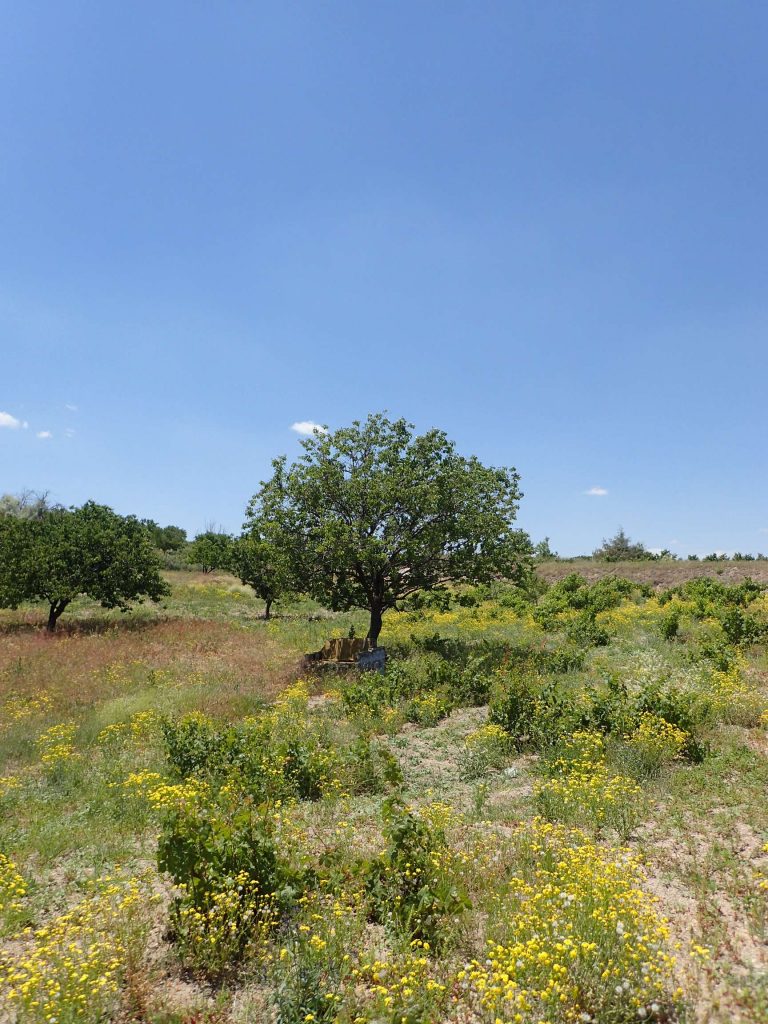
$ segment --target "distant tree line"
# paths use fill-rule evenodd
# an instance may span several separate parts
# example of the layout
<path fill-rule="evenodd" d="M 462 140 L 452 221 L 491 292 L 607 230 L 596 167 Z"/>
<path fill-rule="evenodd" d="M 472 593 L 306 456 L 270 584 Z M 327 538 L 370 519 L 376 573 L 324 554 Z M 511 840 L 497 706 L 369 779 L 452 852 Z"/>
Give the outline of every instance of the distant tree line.
<path fill-rule="evenodd" d="M 621 526 L 613 537 L 603 540 L 602 544 L 589 555 L 581 555 L 563 560 L 594 560 L 610 562 L 641 561 L 677 561 L 683 557 L 668 549 L 650 550 L 641 542 L 631 540 Z M 686 560 L 707 562 L 724 561 L 768 561 L 768 556 L 762 553 L 753 554 L 736 552 L 731 555 L 721 552 L 716 552 L 704 556 L 689 554 Z M 561 560 L 559 555 L 550 548 L 549 537 L 534 546 L 534 558 L 538 561 Z"/>

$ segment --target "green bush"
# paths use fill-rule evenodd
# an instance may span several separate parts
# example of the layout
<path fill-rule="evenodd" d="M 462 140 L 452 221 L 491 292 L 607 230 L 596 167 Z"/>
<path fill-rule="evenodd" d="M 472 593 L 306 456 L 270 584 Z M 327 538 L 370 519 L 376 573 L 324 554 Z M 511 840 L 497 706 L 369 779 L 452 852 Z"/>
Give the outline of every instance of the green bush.
<path fill-rule="evenodd" d="M 234 749 L 237 745 L 237 733 L 232 729 L 218 730 L 214 723 L 202 715 L 193 713 L 176 720 L 166 718 L 161 723 L 166 756 L 175 773 L 182 778 L 195 777 L 214 777 L 229 770 L 233 759 Z"/>
<path fill-rule="evenodd" d="M 685 689 L 666 683 L 655 682 L 645 685 L 637 695 L 634 702 L 634 712 L 638 721 L 644 713 L 653 714 L 686 734 L 687 740 L 681 751 L 682 756 L 693 762 L 701 762 L 708 753 L 708 745 L 701 737 L 701 732 L 712 720 L 712 704 L 705 696 L 693 689 Z"/>
<path fill-rule="evenodd" d="M 368 863 L 364 868 L 365 888 L 373 918 L 409 942 L 418 941 L 427 942 L 433 950 L 440 950 L 450 938 L 446 925 L 469 907 L 469 900 L 451 874 L 445 834 L 426 821 L 397 798 L 389 798 L 384 805 L 384 833 L 387 845 L 383 854 Z"/>
<path fill-rule="evenodd" d="M 347 791 L 359 794 L 375 794 L 383 792 L 390 786 L 398 786 L 402 781 L 402 772 L 396 758 L 384 747 L 364 735 L 342 751 L 343 775 Z"/>
<path fill-rule="evenodd" d="M 564 736 L 589 724 L 589 709 L 562 680 L 546 678 L 517 677 L 500 685 L 489 707 L 489 723 L 501 726 L 508 734 L 516 747 L 520 749 L 527 747 L 537 750 L 544 750 L 561 741 Z"/>
<path fill-rule="evenodd" d="M 733 646 L 754 644 L 758 642 L 766 635 L 767 629 L 765 625 L 739 607 L 730 607 L 720 611 L 717 616 L 727 641 Z"/>
<path fill-rule="evenodd" d="M 665 591 L 659 597 L 660 604 L 666 604 L 674 597 L 678 597 L 692 604 L 692 613 L 696 618 L 719 617 L 730 608 L 745 608 L 765 590 L 765 586 L 750 579 L 746 579 L 737 584 L 729 586 L 720 581 L 706 577 L 698 577 Z"/>
<path fill-rule="evenodd" d="M 158 844 L 158 869 L 169 874 L 177 885 L 183 885 L 192 904 L 198 907 L 207 904 L 211 893 L 219 891 L 224 884 L 243 874 L 265 894 L 276 895 L 285 886 L 288 876 L 278 857 L 266 815 L 249 806 L 240 807 L 228 813 L 223 809 L 200 802 L 166 814 Z"/>
<path fill-rule="evenodd" d="M 594 612 L 587 610 L 580 613 L 578 617 L 568 622 L 565 631 L 566 639 L 576 647 L 585 648 L 606 646 L 610 643 L 611 635 L 604 627 L 598 625 L 595 620 Z"/>
<path fill-rule="evenodd" d="M 459 645 L 460 654 L 455 660 L 450 657 L 453 645 L 447 642 L 445 647 L 414 654 L 405 660 L 392 661 L 385 672 L 364 674 L 343 684 L 341 692 L 342 702 L 347 713 L 353 716 L 364 714 L 379 717 L 389 708 L 402 708 L 409 719 L 424 724 L 433 724 L 457 706 L 478 706 L 487 702 L 491 687 L 492 675 L 489 666 L 501 658 L 497 653 L 483 650 L 471 656 Z"/>
<path fill-rule="evenodd" d="M 200 715 L 186 716 L 176 721 L 167 719 L 162 725 L 167 757 L 176 774 L 183 778 L 193 777 L 208 782 L 217 790 L 232 779 L 238 788 L 258 803 L 293 798 L 312 801 L 337 792 L 380 792 L 398 779 L 398 765 L 385 749 L 364 739 L 342 744 L 321 717 L 295 709 L 272 711 L 234 725 L 219 726 Z"/>
<path fill-rule="evenodd" d="M 279 859 L 268 815 L 250 806 L 225 807 L 199 802 L 167 813 L 159 840 L 157 859 L 159 871 L 168 873 L 179 890 L 170 907 L 170 925 L 181 957 L 191 967 L 213 980 L 234 971 L 259 942 L 263 942 L 283 911 L 291 905 L 303 880 Z"/>
<path fill-rule="evenodd" d="M 594 615 L 620 606 L 625 600 L 650 595 L 651 587 L 618 577 L 604 577 L 592 584 L 579 574 L 573 572 L 552 586 L 541 599 L 532 612 L 535 621 L 545 629 L 550 630 L 561 628 L 560 613 L 568 611 L 580 611 Z"/>
<path fill-rule="evenodd" d="M 678 635 L 682 613 L 680 608 L 675 607 L 663 615 L 659 621 L 658 628 L 659 635 L 666 640 L 672 640 Z"/>

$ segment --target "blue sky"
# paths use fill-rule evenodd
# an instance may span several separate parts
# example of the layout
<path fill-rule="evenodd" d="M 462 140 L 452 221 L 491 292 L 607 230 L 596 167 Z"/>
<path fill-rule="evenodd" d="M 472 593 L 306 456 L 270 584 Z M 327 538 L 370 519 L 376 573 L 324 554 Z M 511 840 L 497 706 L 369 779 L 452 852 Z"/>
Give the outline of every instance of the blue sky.
<path fill-rule="evenodd" d="M 0 356 L 0 491 L 41 488 L 68 505 L 91 498 L 194 531 L 213 520 L 234 531 L 275 454 L 298 454 L 295 421 L 339 426 L 379 408 L 446 431 L 463 450 L 522 474 L 521 525 L 565 554 L 589 551 L 620 525 L 647 545 L 687 552 L 768 550 L 766 457 L 768 86 L 768 6 L 762 3 L 656 2 L 262 2 L 26 0 L 0 3 Z"/>

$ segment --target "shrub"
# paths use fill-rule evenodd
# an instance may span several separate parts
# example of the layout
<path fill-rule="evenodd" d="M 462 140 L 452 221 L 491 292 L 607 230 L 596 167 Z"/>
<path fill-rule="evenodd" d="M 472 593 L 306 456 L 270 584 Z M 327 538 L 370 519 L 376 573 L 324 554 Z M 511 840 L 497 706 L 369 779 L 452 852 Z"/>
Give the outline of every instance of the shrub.
<path fill-rule="evenodd" d="M 585 644 L 589 646 L 607 643 L 604 633 L 589 634 L 589 623 L 597 613 L 617 608 L 626 600 L 651 594 L 650 587 L 617 577 L 604 577 L 590 585 L 580 574 L 571 573 L 550 588 L 532 612 L 534 621 L 548 631 L 558 630 L 568 623 L 564 613 L 580 611 L 584 615 L 578 619 L 582 628 L 587 630 Z"/>
<path fill-rule="evenodd" d="M 489 722 L 499 726 L 508 733 L 516 747 L 522 748 L 527 746 L 537 750 L 545 749 L 557 743 L 564 737 L 589 722 L 590 707 L 563 683 L 557 679 L 538 679 L 530 677 L 518 677 L 501 686 L 491 702 L 489 709 Z"/>
<path fill-rule="evenodd" d="M 390 786 L 398 786 L 402 781 L 402 773 L 398 761 L 386 748 L 367 737 L 362 736 L 342 751 L 342 774 L 346 790 L 358 794 L 374 794 L 383 792 Z"/>
<path fill-rule="evenodd" d="M 178 720 L 164 719 L 161 723 L 166 755 L 172 767 L 180 777 L 187 778 L 192 775 L 214 777 L 221 775 L 228 770 L 236 740 L 235 731 L 220 731 L 212 721 L 200 713 L 194 712 Z"/>
<path fill-rule="evenodd" d="M 597 624 L 594 617 L 594 612 L 584 611 L 567 623 L 565 630 L 565 637 L 573 644 L 578 647 L 584 648 L 606 646 L 610 641 L 611 635 L 604 627 Z"/>
<path fill-rule="evenodd" d="M 384 832 L 387 843 L 385 851 L 365 867 L 365 886 L 372 913 L 375 919 L 409 941 L 420 940 L 439 950 L 447 941 L 446 924 L 469 906 L 469 901 L 452 876 L 450 868 L 451 858 L 447 849 L 445 833 L 432 822 L 427 822 L 399 799 L 391 798 L 384 803 Z"/>
<path fill-rule="evenodd" d="M 609 1021 L 624 1024 L 642 1019 L 676 1021 L 680 990 L 673 992 L 675 959 L 668 951 L 669 927 L 641 887 L 643 874 L 638 860 L 626 851 L 607 851 L 584 834 L 537 820 L 517 827 L 510 856 L 517 870 L 494 903 L 489 926 L 490 940 L 486 957 L 471 961 L 456 977 L 480 1020 L 545 1021 L 557 1024 L 582 1020 Z"/>
<path fill-rule="evenodd" d="M 450 610 L 453 599 L 452 593 L 445 589 L 438 588 L 430 590 L 418 591 L 406 598 L 402 603 L 403 611 L 418 611 L 431 610 L 444 612 Z"/>
<path fill-rule="evenodd" d="M 209 782 L 215 791 L 229 782 L 258 802 L 288 799 L 317 800 L 326 795 L 342 792 L 371 792 L 374 784 L 383 788 L 398 776 L 397 765 L 384 749 L 367 741 L 356 741 L 350 745 L 340 744 L 324 719 L 309 712 L 307 689 L 302 683 L 287 689 L 272 709 L 236 725 L 220 726 L 198 714 L 163 723 L 167 756 L 176 773 L 183 778 L 196 778 Z M 368 690 L 362 689 L 361 704 L 366 698 Z"/>
<path fill-rule="evenodd" d="M 613 828 L 625 837 L 639 820 L 641 805 L 641 789 L 633 780 L 610 771 L 606 762 L 604 741 L 599 734 L 590 732 L 576 732 L 544 767 L 550 777 L 537 788 L 536 798 L 539 811 L 545 818 L 589 829 L 607 827 Z"/>
<path fill-rule="evenodd" d="M 535 686 L 529 679 L 521 678 L 513 681 L 493 698 L 489 708 L 489 722 L 502 728 L 517 746 L 523 745 L 535 732 L 538 707 L 537 695 Z"/>
<path fill-rule="evenodd" d="M 278 915 L 273 896 L 261 892 L 258 883 L 249 878 L 246 872 L 241 872 L 233 878 L 225 877 L 217 881 L 216 887 L 207 892 L 204 901 L 192 899 L 185 885 L 179 885 L 181 895 L 174 901 L 171 917 L 172 929 L 180 958 L 189 968 L 211 980 L 217 981 L 235 972 L 243 961 L 263 954 L 278 924 Z"/>
<path fill-rule="evenodd" d="M 659 597 L 659 601 L 663 606 L 677 596 L 688 603 L 692 614 L 698 619 L 721 616 L 728 608 L 744 608 L 748 605 L 764 591 L 765 587 L 748 578 L 736 584 L 729 586 L 720 581 L 706 577 L 698 577 L 665 591 Z"/>
<path fill-rule="evenodd" d="M 409 699 L 421 690 L 428 688 L 423 685 L 424 673 L 418 666 L 402 662 L 397 662 L 390 665 L 384 673 L 364 673 L 345 682 L 341 691 L 342 704 L 349 715 L 355 715 L 365 711 L 380 715 L 384 709 L 396 706 Z"/>
<path fill-rule="evenodd" d="M 766 626 L 755 618 L 738 607 L 729 607 L 719 612 L 718 618 L 727 641 L 732 645 L 746 645 L 759 642 L 766 633 Z"/>
<path fill-rule="evenodd" d="M 693 689 L 684 689 L 678 686 L 658 681 L 653 681 L 644 685 L 635 698 L 635 710 L 640 722 L 644 713 L 653 714 L 675 728 L 686 737 L 685 743 L 680 752 L 685 757 L 694 762 L 702 762 L 708 751 L 708 745 L 701 737 L 701 730 L 712 721 L 713 707 L 710 699 Z"/>
<path fill-rule="evenodd" d="M 678 635 L 682 613 L 680 607 L 674 607 L 661 617 L 658 624 L 659 635 L 666 640 L 672 640 Z"/>
<path fill-rule="evenodd" d="M 492 676 L 480 659 L 476 659 L 455 675 L 444 684 L 446 695 L 451 704 L 456 707 L 474 707 L 484 705 L 487 701 L 491 690 Z"/>
<path fill-rule="evenodd" d="M 664 767 L 679 757 L 688 746 L 689 738 L 688 734 L 656 714 L 644 711 L 636 728 L 628 737 L 623 753 L 626 762 L 632 773 L 641 778 L 649 778 L 657 776 Z"/>
<path fill-rule="evenodd" d="M 497 724 L 487 724 L 468 734 L 465 740 L 464 747 L 459 756 L 459 763 L 461 778 L 469 780 L 476 779 L 492 771 L 504 767 L 512 750 L 512 743 L 509 734 Z"/>
<path fill-rule="evenodd" d="M 280 912 L 289 906 L 303 881 L 278 855 L 269 815 L 249 805 L 242 805 L 236 798 L 219 804 L 196 803 L 166 814 L 158 846 L 158 869 L 170 875 L 179 890 L 170 910 L 171 927 L 182 957 L 193 968 L 214 980 L 236 969 L 242 960 L 265 942 L 269 933 L 276 925 Z"/>
<path fill-rule="evenodd" d="M 212 894 L 224 888 L 227 882 L 243 876 L 265 896 L 274 897 L 287 882 L 286 867 L 279 861 L 267 814 L 249 806 L 238 806 L 234 800 L 235 807 L 199 803 L 167 814 L 158 844 L 158 870 L 169 873 L 176 884 L 184 887 L 185 897 L 198 907 L 205 905 Z"/>
<path fill-rule="evenodd" d="M 542 672 L 548 672 L 556 674 L 563 674 L 583 668 L 586 658 L 586 649 L 571 642 L 566 642 L 546 651 L 542 651 L 539 656 L 534 658 L 534 664 L 538 666 Z"/>

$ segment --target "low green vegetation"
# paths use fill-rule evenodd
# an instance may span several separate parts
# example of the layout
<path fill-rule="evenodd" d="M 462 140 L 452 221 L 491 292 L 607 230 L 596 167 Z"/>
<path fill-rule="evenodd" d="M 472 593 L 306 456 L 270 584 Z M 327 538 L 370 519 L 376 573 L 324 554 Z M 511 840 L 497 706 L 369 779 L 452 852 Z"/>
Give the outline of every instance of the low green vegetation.
<path fill-rule="evenodd" d="M 70 616 L 90 629 L 38 649 L 34 631 L 9 633 L 2 671 L 0 878 L 0 989 L 9 1021 L 244 1021 L 524 1024 L 647 1020 L 671 1023 L 705 1011 L 713 1021 L 760 1021 L 768 913 L 767 708 L 764 645 L 768 600 L 759 585 L 698 581 L 659 592 L 620 578 L 595 582 L 571 575 L 549 589 L 532 577 L 521 585 L 490 583 L 414 595 L 407 609 L 387 615 L 381 637 L 391 655 L 385 673 L 311 678 L 283 668 L 285 683 L 270 692 L 269 675 L 318 639 L 365 626 L 365 612 L 334 613 L 300 601 L 265 621 L 248 590 L 229 577 L 202 583 L 180 577 L 163 609 L 146 609 L 132 631 L 87 601 L 74 602 Z M 94 667 L 85 699 L 81 666 L 101 645 L 99 629 L 123 646 L 121 660 Z M 271 651 L 261 680 L 221 669 L 254 649 Z M 172 627 L 177 655 L 161 666 L 153 634 Z M 59 688 L 36 686 L 54 657 Z M 743 937 L 738 949 L 723 939 L 737 925 Z"/>

